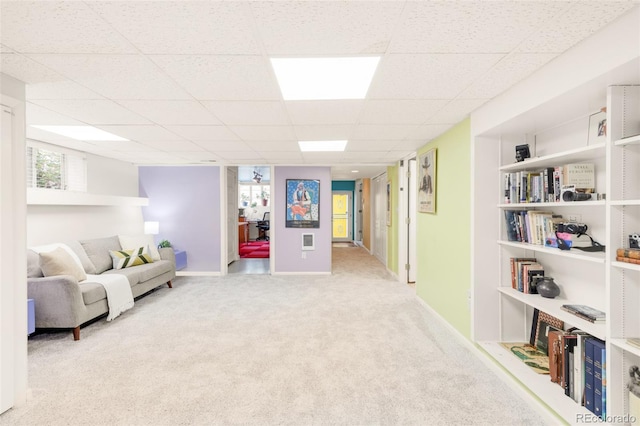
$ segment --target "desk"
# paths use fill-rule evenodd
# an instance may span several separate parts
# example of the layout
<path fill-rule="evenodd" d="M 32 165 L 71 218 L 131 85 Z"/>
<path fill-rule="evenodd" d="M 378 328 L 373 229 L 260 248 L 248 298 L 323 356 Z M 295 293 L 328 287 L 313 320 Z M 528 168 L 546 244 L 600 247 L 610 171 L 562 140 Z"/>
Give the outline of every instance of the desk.
<path fill-rule="evenodd" d="M 248 242 L 249 236 L 248 225 L 250 224 L 247 222 L 239 222 L 238 225 L 238 230 L 239 244 L 245 243 Z"/>

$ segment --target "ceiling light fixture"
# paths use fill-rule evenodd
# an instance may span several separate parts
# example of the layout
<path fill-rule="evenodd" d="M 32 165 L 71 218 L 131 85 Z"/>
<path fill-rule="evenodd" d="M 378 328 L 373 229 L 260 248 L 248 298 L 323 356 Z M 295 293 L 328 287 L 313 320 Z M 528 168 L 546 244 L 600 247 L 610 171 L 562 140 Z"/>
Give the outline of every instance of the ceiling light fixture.
<path fill-rule="evenodd" d="M 306 152 L 335 152 L 344 151 L 347 144 L 347 140 L 329 140 L 327 141 L 299 141 L 298 143 L 301 151 Z"/>
<path fill-rule="evenodd" d="M 129 141 L 129 140 L 113 134 L 91 126 L 79 126 L 57 125 L 31 125 L 31 127 L 43 130 L 81 141 Z"/>
<path fill-rule="evenodd" d="M 284 100 L 320 100 L 343 99 L 364 99 L 366 95 L 379 61 L 380 57 L 364 57 L 312 58 L 270 58 Z"/>

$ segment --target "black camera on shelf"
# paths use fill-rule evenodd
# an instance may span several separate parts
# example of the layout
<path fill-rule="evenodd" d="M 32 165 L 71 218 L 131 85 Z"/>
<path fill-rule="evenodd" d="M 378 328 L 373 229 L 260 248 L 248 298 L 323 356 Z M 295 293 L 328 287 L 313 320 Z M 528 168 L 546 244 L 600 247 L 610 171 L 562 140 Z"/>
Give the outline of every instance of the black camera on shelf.
<path fill-rule="evenodd" d="M 573 201 L 586 201 L 591 199 L 593 194 L 580 192 L 569 190 L 565 190 L 563 191 L 562 192 L 562 200 L 566 202 Z"/>
<path fill-rule="evenodd" d="M 630 234 L 629 237 L 629 242 L 630 248 L 634 248 L 639 249 L 640 247 L 640 235 L 638 234 Z"/>
<path fill-rule="evenodd" d="M 577 234 L 586 234 L 588 228 L 586 224 L 573 222 L 566 222 L 562 223 L 558 223 L 556 226 L 556 232 L 560 233 Z"/>

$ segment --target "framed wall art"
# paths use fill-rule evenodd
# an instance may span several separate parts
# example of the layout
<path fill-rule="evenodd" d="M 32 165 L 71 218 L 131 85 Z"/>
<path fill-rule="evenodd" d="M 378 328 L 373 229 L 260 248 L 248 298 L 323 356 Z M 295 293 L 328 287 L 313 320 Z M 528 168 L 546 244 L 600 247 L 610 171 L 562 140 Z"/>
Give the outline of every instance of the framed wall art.
<path fill-rule="evenodd" d="M 436 192 L 437 188 L 436 177 L 436 149 L 434 148 L 420 155 L 419 156 L 419 171 L 418 175 L 419 179 L 418 190 L 418 211 L 426 213 L 436 213 Z"/>
<path fill-rule="evenodd" d="M 607 120 L 606 107 L 603 107 L 599 112 L 592 114 L 589 118 L 588 141 L 587 145 L 593 145 L 598 143 L 602 143 L 606 142 L 607 130 Z"/>
<path fill-rule="evenodd" d="M 320 223 L 319 220 L 319 195 L 320 181 L 307 179 L 286 179 L 286 217 L 285 226 L 288 228 L 319 228 Z"/>

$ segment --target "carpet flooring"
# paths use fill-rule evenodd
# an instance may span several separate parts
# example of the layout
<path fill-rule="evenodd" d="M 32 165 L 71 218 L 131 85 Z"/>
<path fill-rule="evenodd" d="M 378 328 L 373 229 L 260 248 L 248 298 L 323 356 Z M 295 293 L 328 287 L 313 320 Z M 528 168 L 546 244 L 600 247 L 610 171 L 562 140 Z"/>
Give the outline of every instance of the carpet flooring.
<path fill-rule="evenodd" d="M 541 425 L 544 419 L 481 361 L 478 356 L 417 300 L 413 289 L 394 280 L 377 260 L 361 248 L 333 248 L 332 275 L 291 276 L 287 275 L 232 275 L 224 277 L 177 277 L 172 290 L 164 286 L 136 302 L 134 307 L 110 323 L 102 319 L 83 328 L 81 341 L 74 342 L 69 331 L 31 336 L 28 343 L 29 377 L 30 388 L 27 403 L 0 415 L 0 424 L 21 425 L 458 425 Z"/>
<path fill-rule="evenodd" d="M 269 241 L 252 241 L 250 242 L 240 244 L 239 251 L 240 258 L 270 258 L 270 245 Z"/>

